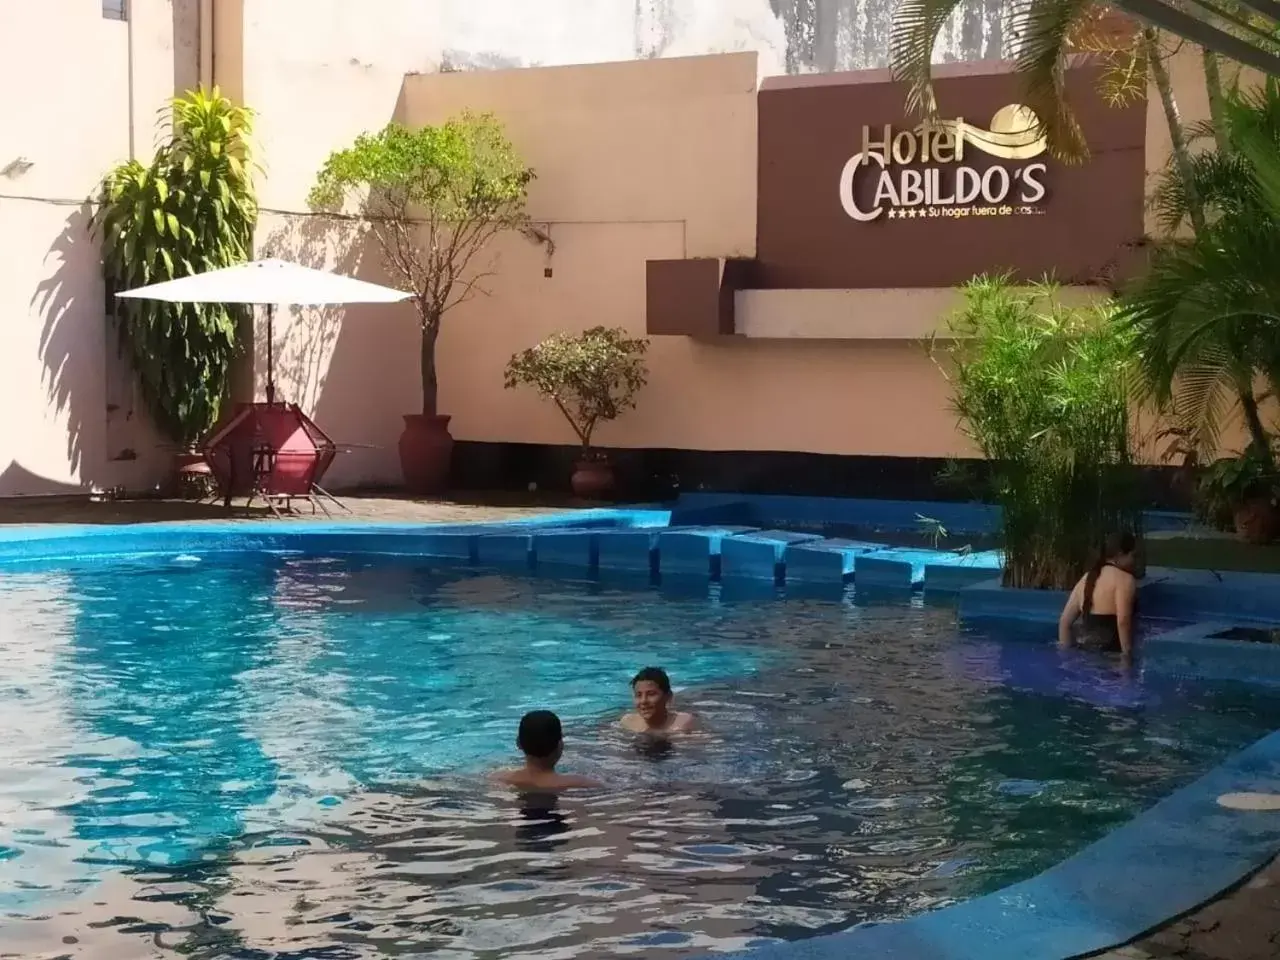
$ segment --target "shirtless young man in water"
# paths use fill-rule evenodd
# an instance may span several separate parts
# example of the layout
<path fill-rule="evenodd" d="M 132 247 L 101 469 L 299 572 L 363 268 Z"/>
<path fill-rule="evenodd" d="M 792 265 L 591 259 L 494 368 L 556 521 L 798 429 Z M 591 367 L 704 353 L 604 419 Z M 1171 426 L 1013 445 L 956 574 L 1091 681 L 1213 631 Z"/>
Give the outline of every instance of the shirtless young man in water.
<path fill-rule="evenodd" d="M 621 726 L 630 732 L 662 735 L 692 732 L 697 727 L 693 714 L 677 712 L 671 709 L 674 698 L 669 677 L 663 669 L 656 667 L 645 667 L 631 681 L 635 711 L 622 717 Z"/>
<path fill-rule="evenodd" d="M 555 768 L 563 753 L 563 739 L 561 722 L 555 713 L 543 709 L 526 713 L 520 722 L 516 746 L 525 754 L 524 767 L 499 772 L 492 775 L 493 780 L 519 789 L 541 791 L 555 791 L 600 787 L 599 783 L 589 778 L 557 772 Z"/>

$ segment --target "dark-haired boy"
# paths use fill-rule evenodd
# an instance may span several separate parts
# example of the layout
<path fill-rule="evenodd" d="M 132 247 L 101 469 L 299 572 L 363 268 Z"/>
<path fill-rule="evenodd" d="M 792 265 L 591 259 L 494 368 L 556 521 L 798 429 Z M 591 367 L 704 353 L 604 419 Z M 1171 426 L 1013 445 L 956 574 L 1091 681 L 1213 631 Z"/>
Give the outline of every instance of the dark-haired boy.
<path fill-rule="evenodd" d="M 585 777 L 558 773 L 555 768 L 563 753 L 563 738 L 561 721 L 554 712 L 543 710 L 527 712 L 520 722 L 516 744 L 525 756 L 524 767 L 493 773 L 493 780 L 521 789 L 556 791 L 570 789 L 599 787 L 600 783 Z"/>
<path fill-rule="evenodd" d="M 626 714 L 621 721 L 622 727 L 630 732 L 664 735 L 690 732 L 697 726 L 693 714 L 677 712 L 672 709 L 674 697 L 669 677 L 663 669 L 656 667 L 644 667 L 631 681 L 634 708 L 634 712 Z"/>

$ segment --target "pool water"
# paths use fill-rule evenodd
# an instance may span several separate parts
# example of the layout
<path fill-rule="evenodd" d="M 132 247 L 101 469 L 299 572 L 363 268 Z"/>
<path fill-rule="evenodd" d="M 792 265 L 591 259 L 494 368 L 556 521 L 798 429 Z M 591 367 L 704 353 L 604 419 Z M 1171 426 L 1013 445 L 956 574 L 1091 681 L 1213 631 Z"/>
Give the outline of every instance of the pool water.
<path fill-rule="evenodd" d="M 1277 700 L 1242 689 L 1155 681 L 1084 654 L 1058 652 L 1049 642 L 957 630 L 952 610 L 899 601 L 722 600 L 714 588 L 659 592 L 430 566 L 421 560 L 211 556 L 154 558 L 3 574 L 0 704 L 10 734 L 0 746 L 0 942 L 23 953 L 216 958 L 518 957 L 685 956 L 831 932 L 865 920 L 903 916 L 996 889 L 1052 866 L 1280 724 Z M 513 760 L 516 720 L 532 707 L 555 708 L 567 724 L 566 767 L 604 780 L 605 790 L 554 799 L 514 797 L 487 784 L 485 771 Z M 651 662 L 665 666 L 709 733 L 656 754 L 616 730 L 632 672 Z"/>

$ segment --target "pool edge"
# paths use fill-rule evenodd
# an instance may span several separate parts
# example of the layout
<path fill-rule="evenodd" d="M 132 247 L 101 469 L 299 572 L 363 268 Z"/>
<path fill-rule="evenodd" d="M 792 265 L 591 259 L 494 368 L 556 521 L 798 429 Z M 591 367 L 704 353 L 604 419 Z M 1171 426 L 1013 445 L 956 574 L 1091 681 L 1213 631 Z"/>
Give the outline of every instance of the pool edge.
<path fill-rule="evenodd" d="M 844 932 L 719 955 L 719 960 L 832 960 L 858 955 L 895 960 L 1010 960 L 1032 956 L 1049 960 L 1089 956 L 1127 944 L 1223 896 L 1269 862 L 1280 850 L 1280 812 L 1229 811 L 1215 802 L 1223 793 L 1280 790 L 1280 734 L 1279 730 L 1236 753 L 1192 783 L 1171 794 L 1072 857 L 1031 878 L 987 895 L 903 920 L 860 925 Z M 168 533 L 251 538 L 286 534 L 305 537 L 350 533 L 461 532 L 468 528 L 554 528 L 622 520 L 644 520 L 634 526 L 666 526 L 658 519 L 670 511 L 638 507 L 558 511 L 484 521 L 431 522 L 347 520 L 325 521 L 175 521 L 146 524 L 18 525 L 0 528 L 0 563 L 23 558 L 22 545 L 82 538 L 124 538 Z M 1156 879 L 1167 892 L 1172 878 L 1182 885 L 1173 896 L 1163 893 L 1158 908 L 1142 900 Z M 1106 878 L 1104 883 L 1086 883 L 1087 878 Z"/>
<path fill-rule="evenodd" d="M 980 897 L 898 921 L 874 922 L 807 940 L 775 943 L 742 952 L 718 955 L 719 960 L 845 960 L 851 956 L 890 960 L 1072 960 L 1124 946 L 1222 897 L 1268 864 L 1280 850 L 1280 811 L 1240 811 L 1219 806 L 1217 798 L 1232 792 L 1280 792 L 1280 730 L 1231 755 L 1227 760 L 1071 857 L 1029 879 Z"/>

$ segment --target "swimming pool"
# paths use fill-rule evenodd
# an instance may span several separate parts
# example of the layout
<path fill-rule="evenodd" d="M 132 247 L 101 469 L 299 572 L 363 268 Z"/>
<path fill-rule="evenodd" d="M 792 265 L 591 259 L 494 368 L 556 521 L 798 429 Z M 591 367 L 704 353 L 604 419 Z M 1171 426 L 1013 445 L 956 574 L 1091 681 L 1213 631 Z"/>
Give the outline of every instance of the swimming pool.
<path fill-rule="evenodd" d="M 0 940 L 35 953 L 72 936 L 90 952 L 160 950 L 206 958 L 373 957 L 400 947 L 450 957 L 682 956 L 826 933 L 866 920 L 903 916 L 997 889 L 1057 863 L 1280 724 L 1277 701 L 1242 689 L 1125 676 L 1094 660 L 1009 636 L 956 629 L 953 612 L 914 601 L 724 600 L 714 584 L 649 592 L 443 566 L 413 559 L 256 554 L 151 557 L 6 572 L 1 599 L 8 635 L 0 651 L 0 703 L 13 736 L 0 750 Z M 568 765 L 609 783 L 601 794 L 524 805 L 484 785 L 482 771 L 511 759 L 515 719 L 532 705 L 558 709 L 568 724 Z M 715 736 L 660 756 L 641 754 L 612 728 L 636 667 L 663 663 Z"/>

